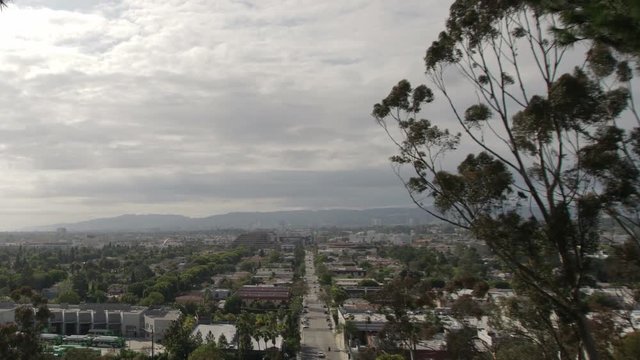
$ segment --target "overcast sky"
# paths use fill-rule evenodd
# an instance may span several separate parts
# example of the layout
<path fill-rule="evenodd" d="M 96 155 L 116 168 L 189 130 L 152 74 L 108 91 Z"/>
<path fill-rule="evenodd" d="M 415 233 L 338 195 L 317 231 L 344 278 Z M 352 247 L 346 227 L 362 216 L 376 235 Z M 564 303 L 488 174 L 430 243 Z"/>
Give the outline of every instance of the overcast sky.
<path fill-rule="evenodd" d="M 450 2 L 439 0 L 331 0 L 199 0 L 167 1 L 145 0 L 14 0 L 0 15 L 0 230 L 131 213 L 169 213 L 200 216 L 236 211 L 260 211 L 290 209 L 357 208 L 410 205 L 410 201 L 387 161 L 394 150 L 369 114 L 372 108 L 400 78 L 423 81 L 425 48 L 435 39 L 445 20 Z"/>

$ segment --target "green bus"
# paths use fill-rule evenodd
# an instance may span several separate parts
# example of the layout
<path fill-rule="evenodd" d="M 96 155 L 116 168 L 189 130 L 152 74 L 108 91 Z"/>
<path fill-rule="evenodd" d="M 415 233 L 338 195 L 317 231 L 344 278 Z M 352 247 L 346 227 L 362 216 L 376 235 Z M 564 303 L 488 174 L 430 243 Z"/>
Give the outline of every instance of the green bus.
<path fill-rule="evenodd" d="M 97 336 L 92 338 L 92 346 L 97 347 L 102 347 L 121 348 L 125 347 L 126 342 L 123 338 L 114 336 Z"/>

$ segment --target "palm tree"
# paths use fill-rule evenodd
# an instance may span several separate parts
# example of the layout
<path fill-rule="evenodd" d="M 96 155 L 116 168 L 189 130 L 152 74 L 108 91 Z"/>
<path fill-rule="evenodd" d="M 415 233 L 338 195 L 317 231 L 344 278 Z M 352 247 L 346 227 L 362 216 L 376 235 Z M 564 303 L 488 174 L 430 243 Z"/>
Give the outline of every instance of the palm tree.
<path fill-rule="evenodd" d="M 257 341 L 259 347 L 260 343 L 260 339 L 263 339 L 265 346 L 265 351 L 267 347 L 268 332 L 267 334 L 267 323 L 268 319 L 266 318 L 265 314 L 257 314 L 256 317 L 256 322 L 254 328 L 254 337 Z"/>
<path fill-rule="evenodd" d="M 251 338 L 254 337 L 254 330 L 255 320 L 253 316 L 245 311 L 240 314 L 237 319 L 236 325 L 237 329 L 237 345 L 239 357 L 240 359 L 244 359 L 247 351 L 252 350 Z"/>

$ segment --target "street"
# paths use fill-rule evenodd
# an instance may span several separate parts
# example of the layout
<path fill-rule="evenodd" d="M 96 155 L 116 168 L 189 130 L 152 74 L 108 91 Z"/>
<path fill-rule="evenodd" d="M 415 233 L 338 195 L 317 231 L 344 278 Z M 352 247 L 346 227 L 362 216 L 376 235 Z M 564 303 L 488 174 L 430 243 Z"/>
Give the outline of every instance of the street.
<path fill-rule="evenodd" d="M 338 360 L 347 359 L 346 353 L 337 347 L 336 340 L 336 336 L 332 329 L 335 330 L 329 311 L 319 299 L 320 288 L 317 276 L 313 262 L 313 255 L 307 251 L 305 260 L 306 262 L 306 273 L 305 280 L 309 288 L 309 292 L 304 297 L 305 312 L 302 317 L 301 333 L 302 341 L 302 345 L 301 358 L 305 360 L 322 358 Z"/>

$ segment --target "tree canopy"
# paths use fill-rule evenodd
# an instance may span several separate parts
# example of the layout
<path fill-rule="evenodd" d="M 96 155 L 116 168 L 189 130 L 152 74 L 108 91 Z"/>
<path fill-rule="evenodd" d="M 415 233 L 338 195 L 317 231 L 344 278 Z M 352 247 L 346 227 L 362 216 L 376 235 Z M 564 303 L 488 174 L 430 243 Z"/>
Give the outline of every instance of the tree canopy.
<path fill-rule="evenodd" d="M 600 247 L 600 223 L 603 215 L 608 215 L 640 246 L 637 235 L 640 224 L 638 202 L 640 166 L 640 121 L 633 98 L 633 62 L 637 60 L 637 37 L 631 42 L 613 19 L 626 19 L 627 23 L 637 23 L 637 6 L 629 1 L 527 1 L 457 0 L 452 5 L 445 29 L 426 51 L 425 64 L 429 85 L 412 86 L 408 80 L 401 80 L 380 103 L 373 105 L 373 116 L 399 150 L 391 159 L 399 176 L 407 173 L 402 168 L 409 167 L 412 175 L 405 180 L 405 186 L 416 204 L 439 219 L 470 231 L 477 238 L 486 242 L 490 249 L 516 275 L 515 288 L 520 294 L 528 296 L 539 308 L 548 308 L 561 319 L 559 325 L 551 328 L 562 356 L 575 357 L 577 351 L 590 359 L 599 359 L 611 346 L 595 339 L 585 312 L 585 301 L 580 289 L 590 283 L 592 256 Z M 451 110 L 450 115 L 432 119 L 422 117 L 436 99 L 438 93 Z M 466 99 L 460 99 L 451 84 L 458 85 L 461 78 L 469 85 Z M 473 149 L 454 169 L 448 162 L 449 156 Z M 583 55 L 574 45 L 583 41 L 588 50 Z M 449 131 L 451 117 L 459 131 Z M 562 337 L 568 330 L 574 337 Z"/>

